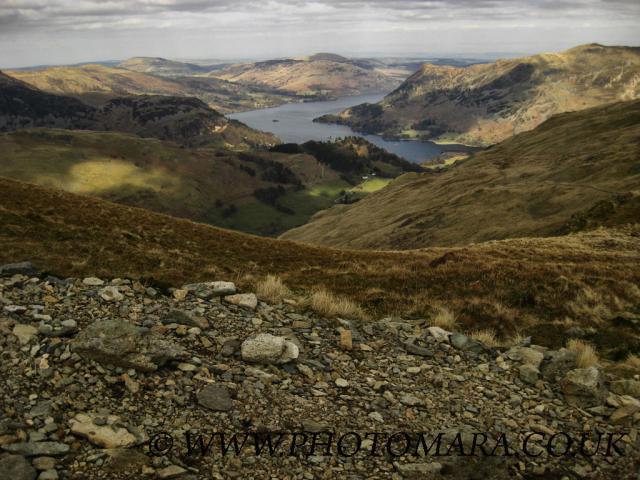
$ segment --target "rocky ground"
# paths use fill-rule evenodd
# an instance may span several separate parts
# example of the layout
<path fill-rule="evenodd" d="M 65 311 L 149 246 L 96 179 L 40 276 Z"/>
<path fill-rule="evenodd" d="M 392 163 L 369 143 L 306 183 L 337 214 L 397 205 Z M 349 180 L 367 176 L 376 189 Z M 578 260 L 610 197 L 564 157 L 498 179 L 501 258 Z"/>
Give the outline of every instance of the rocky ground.
<path fill-rule="evenodd" d="M 251 293 L 237 293 L 234 284 L 220 281 L 189 285 L 165 293 L 128 279 L 62 279 L 41 275 L 27 263 L 0 267 L 0 480 L 42 479 L 155 478 L 205 479 L 240 478 L 355 478 L 640 478 L 638 426 L 640 422 L 640 377 L 619 380 L 597 367 L 577 368 L 575 354 L 566 350 L 550 351 L 529 343 L 503 348 L 490 348 L 466 336 L 429 326 L 425 320 L 382 319 L 366 322 L 320 318 L 286 299 L 279 305 L 263 304 Z M 273 455 L 255 449 L 269 438 L 282 440 Z M 241 451 L 222 453 L 222 432 L 227 446 L 235 432 Z M 442 433 L 440 450 L 436 452 L 438 434 Z M 198 439 L 210 449 L 203 454 Z"/>

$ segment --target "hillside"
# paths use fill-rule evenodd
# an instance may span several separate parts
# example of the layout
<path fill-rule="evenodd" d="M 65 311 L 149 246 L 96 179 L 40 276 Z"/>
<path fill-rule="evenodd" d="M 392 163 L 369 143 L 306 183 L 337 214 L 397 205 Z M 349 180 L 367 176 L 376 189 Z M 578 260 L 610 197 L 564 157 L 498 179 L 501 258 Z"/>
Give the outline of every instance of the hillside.
<path fill-rule="evenodd" d="M 313 214 L 334 204 L 343 191 L 349 191 L 362 182 L 361 175 L 377 170 L 381 177 L 377 182 L 365 182 L 359 190 L 366 189 L 366 194 L 401 173 L 418 168 L 382 151 L 376 153 L 372 144 L 371 162 L 364 156 L 349 155 L 345 147 L 319 144 L 306 149 L 298 147 L 294 153 L 262 152 L 236 152 L 221 148 L 185 149 L 171 143 L 119 133 L 45 129 L 23 129 L 15 132 L 0 134 L 0 175 L 72 192 L 99 197 L 112 201 L 211 224 L 262 235 L 276 235 L 307 222 Z M 359 149 L 366 149 L 366 143 L 361 143 Z M 323 155 L 317 150 L 322 146 Z"/>
<path fill-rule="evenodd" d="M 570 318 L 582 326 L 598 325 L 599 335 L 593 339 L 602 350 L 623 358 L 637 340 L 634 333 L 622 323 L 611 323 L 617 312 L 630 309 L 640 301 L 637 285 L 640 280 L 640 237 L 637 227 L 620 230 L 600 230 L 557 238 L 508 240 L 460 248 L 437 248 L 408 252 L 374 252 L 333 250 L 285 241 L 261 238 L 199 224 L 154 213 L 7 179 L 0 179 L 0 244 L 0 263 L 29 259 L 41 269 L 61 277 L 91 275 L 143 279 L 158 287 L 222 278 L 236 281 L 241 288 L 249 288 L 268 273 L 277 275 L 300 296 L 320 287 L 355 301 L 370 315 L 380 318 L 385 315 L 431 316 L 437 306 L 444 306 L 454 312 L 461 329 L 493 327 L 503 336 L 518 332 L 533 334 L 537 343 L 561 345 L 572 322 L 554 323 L 558 319 Z"/>
<path fill-rule="evenodd" d="M 395 137 L 435 139 L 472 145 L 488 145 L 496 143 L 518 133 L 532 129 L 554 114 L 583 109 L 617 101 L 634 99 L 640 97 L 640 49 L 631 47 L 609 47 L 593 44 L 576 47 L 561 53 L 550 53 L 463 67 L 443 66 L 426 64 L 378 104 L 365 104 L 353 107 L 337 115 L 321 117 L 322 121 L 346 124 L 359 131 Z"/>
<path fill-rule="evenodd" d="M 254 130 L 237 121 L 228 119 L 196 98 L 161 96 L 133 96 L 112 98 L 98 107 L 87 105 L 74 98 L 46 93 L 0 72 L 0 132 L 32 127 L 42 127 L 115 131 L 168 140 L 187 146 L 200 146 L 207 145 L 238 149 L 245 149 L 257 146 L 269 146 L 278 143 L 276 136 Z"/>
<path fill-rule="evenodd" d="M 6 73 L 43 91 L 56 94 L 75 97 L 99 107 L 106 100 L 121 96 L 134 95 L 157 95 L 197 97 L 211 107 L 224 113 L 270 107 L 296 100 L 280 92 L 270 91 L 266 89 L 231 83 L 214 77 L 193 77 L 186 66 L 182 75 L 167 78 L 153 74 L 153 68 L 148 71 L 135 71 L 131 62 L 126 62 L 119 68 L 93 64 L 69 67 L 52 67 L 34 70 L 13 70 Z"/>
<path fill-rule="evenodd" d="M 214 69 L 214 66 L 204 66 L 192 63 L 176 61 L 159 57 L 132 57 L 118 64 L 118 67 L 125 69 L 142 73 L 147 73 L 162 76 L 192 76 L 207 73 Z"/>
<path fill-rule="evenodd" d="M 419 248 L 428 246 L 461 245 L 484 241 L 517 237 L 546 236 L 599 226 L 636 222 L 640 216 L 640 99 L 554 116 L 532 131 L 520 134 L 439 172 L 403 175 L 383 189 L 352 205 L 340 205 L 319 213 L 308 224 L 285 233 L 283 238 L 337 247 L 399 249 Z"/>
<path fill-rule="evenodd" d="M 79 128 L 88 128 L 94 123 L 95 109 L 84 104 L 76 99 L 44 93 L 33 88 L 23 82 L 19 81 L 0 72 L 0 132 L 13 130 L 26 127 L 53 126 L 64 128 L 74 127 Z"/>
<path fill-rule="evenodd" d="M 284 59 L 232 65 L 208 74 L 210 76 L 245 85 L 266 87 L 291 94 L 315 97 L 335 97 L 368 93 L 389 91 L 398 86 L 408 73 L 403 71 L 385 71 L 384 65 L 373 62 L 363 62 L 333 54 L 322 53 L 306 57 L 291 59 Z"/>

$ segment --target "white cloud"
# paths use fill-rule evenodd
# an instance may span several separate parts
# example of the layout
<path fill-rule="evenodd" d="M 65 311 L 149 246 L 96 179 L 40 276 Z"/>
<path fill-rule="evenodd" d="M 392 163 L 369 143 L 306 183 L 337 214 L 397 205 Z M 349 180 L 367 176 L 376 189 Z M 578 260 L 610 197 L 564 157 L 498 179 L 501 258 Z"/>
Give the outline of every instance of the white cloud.
<path fill-rule="evenodd" d="M 312 1 L 294 0 L 29 0 L 0 0 L 0 40 L 6 48 L 0 49 L 0 66 L 17 66 L 32 63 L 58 63 L 123 57 L 141 54 L 180 57 L 216 57 L 293 55 L 318 50 L 331 50 L 343 53 L 374 52 L 403 53 L 506 51 L 533 51 L 568 47 L 575 43 L 589 42 L 639 44 L 640 2 L 633 0 L 319 0 Z M 544 38 L 535 35 L 535 30 L 545 30 Z"/>

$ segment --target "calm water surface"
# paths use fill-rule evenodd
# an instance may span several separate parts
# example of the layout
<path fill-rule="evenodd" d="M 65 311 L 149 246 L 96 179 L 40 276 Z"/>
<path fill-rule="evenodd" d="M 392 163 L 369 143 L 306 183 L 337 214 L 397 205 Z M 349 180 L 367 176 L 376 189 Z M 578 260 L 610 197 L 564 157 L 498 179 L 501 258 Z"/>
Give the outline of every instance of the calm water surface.
<path fill-rule="evenodd" d="M 363 103 L 374 103 L 379 101 L 384 97 L 383 93 L 345 97 L 330 101 L 288 104 L 277 107 L 231 114 L 227 117 L 239 120 L 252 128 L 276 134 L 283 142 L 302 143 L 311 140 L 329 140 L 346 136 L 355 135 L 365 138 L 372 143 L 412 162 L 419 163 L 435 157 L 444 151 L 441 147 L 431 142 L 386 140 L 379 136 L 362 134 L 353 131 L 347 126 L 330 124 L 314 123 L 313 119 L 326 114 L 336 114 L 349 107 Z"/>

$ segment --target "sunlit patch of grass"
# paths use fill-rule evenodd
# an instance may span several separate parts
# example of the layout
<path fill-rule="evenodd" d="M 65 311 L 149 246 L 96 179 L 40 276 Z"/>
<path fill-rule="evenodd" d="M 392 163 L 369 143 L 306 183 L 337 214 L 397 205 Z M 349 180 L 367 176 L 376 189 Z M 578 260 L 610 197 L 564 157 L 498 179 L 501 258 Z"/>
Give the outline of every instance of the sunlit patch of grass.
<path fill-rule="evenodd" d="M 311 309 L 317 313 L 329 317 L 342 317 L 356 319 L 361 319 L 367 317 L 361 307 L 351 300 L 345 297 L 338 296 L 323 288 L 316 288 L 310 296 L 308 303 Z"/>

